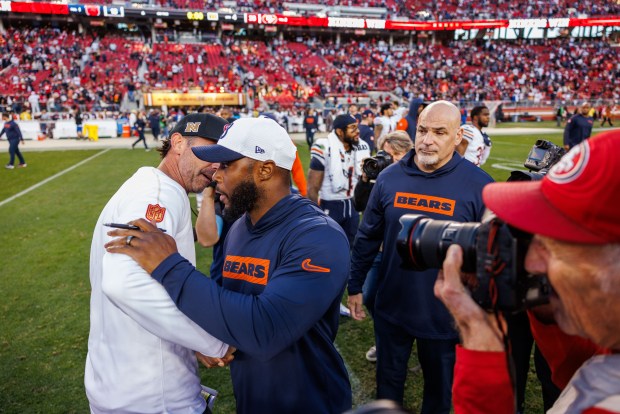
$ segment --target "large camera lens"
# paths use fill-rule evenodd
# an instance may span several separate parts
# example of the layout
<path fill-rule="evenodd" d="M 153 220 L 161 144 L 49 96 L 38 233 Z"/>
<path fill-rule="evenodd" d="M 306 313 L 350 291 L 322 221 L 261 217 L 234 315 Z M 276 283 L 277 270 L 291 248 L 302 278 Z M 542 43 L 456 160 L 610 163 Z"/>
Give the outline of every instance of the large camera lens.
<path fill-rule="evenodd" d="M 463 223 L 451 221 L 434 220 L 422 215 L 415 215 L 409 214 L 401 217 L 400 222 L 402 227 L 397 239 L 397 250 L 406 266 L 414 270 L 421 271 L 433 268 L 441 269 L 448 247 L 453 244 L 457 244 L 463 248 L 463 262 L 462 271 L 468 273 L 476 271 L 476 242 L 480 223 Z"/>
<path fill-rule="evenodd" d="M 379 161 L 375 158 L 369 158 L 365 160 L 364 160 L 362 168 L 366 175 L 369 179 L 374 179 L 377 177 L 381 170 L 379 163 Z"/>
<path fill-rule="evenodd" d="M 390 154 L 384 151 L 379 151 L 375 157 L 365 159 L 362 164 L 362 168 L 368 179 L 376 179 L 381 171 L 387 167 L 392 164 L 393 160 Z"/>

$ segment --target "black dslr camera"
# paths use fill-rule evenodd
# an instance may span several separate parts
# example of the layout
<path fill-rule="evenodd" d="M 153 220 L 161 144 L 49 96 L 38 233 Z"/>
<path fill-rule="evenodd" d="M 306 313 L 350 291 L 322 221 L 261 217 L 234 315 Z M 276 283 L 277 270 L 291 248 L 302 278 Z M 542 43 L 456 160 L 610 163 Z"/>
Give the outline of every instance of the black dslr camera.
<path fill-rule="evenodd" d="M 530 151 L 524 164 L 524 166 L 530 170 L 529 172 L 519 171 L 512 171 L 508 181 L 534 181 L 541 180 L 544 176 L 555 163 L 557 163 L 566 152 L 564 148 L 560 147 L 549 141 L 539 139 L 535 143 Z"/>
<path fill-rule="evenodd" d="M 401 217 L 400 222 L 402 227 L 397 239 L 397 249 L 405 268 L 419 271 L 442 267 L 448 247 L 453 244 L 459 244 L 463 250 L 463 264 L 461 270 L 465 273 L 475 274 L 475 282 L 469 286 L 474 300 L 483 308 L 489 310 L 498 309 L 504 311 L 515 312 L 531 306 L 548 303 L 549 286 L 545 276 L 531 275 L 524 270 L 524 259 L 531 240 L 531 235 L 509 226 L 491 214 L 481 223 L 463 223 L 450 221 L 434 220 L 422 215 L 407 214 Z"/>
<path fill-rule="evenodd" d="M 384 151 L 378 151 L 375 157 L 368 158 L 363 161 L 362 168 L 368 179 L 372 180 L 376 179 L 381 171 L 393 163 L 392 156 L 388 153 Z"/>

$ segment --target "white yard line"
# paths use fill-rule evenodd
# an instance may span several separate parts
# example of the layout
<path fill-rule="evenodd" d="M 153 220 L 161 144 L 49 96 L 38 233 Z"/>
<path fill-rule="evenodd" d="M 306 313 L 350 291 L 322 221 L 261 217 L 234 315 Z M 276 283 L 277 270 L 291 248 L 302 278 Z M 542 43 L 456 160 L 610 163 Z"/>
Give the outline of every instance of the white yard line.
<path fill-rule="evenodd" d="M 362 395 L 368 390 L 363 390 L 361 386 L 361 382 L 344 358 L 342 358 L 346 369 L 348 373 L 349 378 L 352 391 L 352 400 L 353 404 L 357 403 L 361 405 L 373 400 L 363 400 Z M 342 357 L 342 352 L 338 348 L 338 346 L 334 343 L 335 348 Z M 360 358 L 364 358 L 363 354 Z"/>
<path fill-rule="evenodd" d="M 104 154 L 111 150 L 108 148 L 66 169 L 52 176 L 47 178 L 40 182 L 10 197 L 0 202 L 0 207 L 24 195 L 61 176 L 75 169 L 99 156 Z"/>

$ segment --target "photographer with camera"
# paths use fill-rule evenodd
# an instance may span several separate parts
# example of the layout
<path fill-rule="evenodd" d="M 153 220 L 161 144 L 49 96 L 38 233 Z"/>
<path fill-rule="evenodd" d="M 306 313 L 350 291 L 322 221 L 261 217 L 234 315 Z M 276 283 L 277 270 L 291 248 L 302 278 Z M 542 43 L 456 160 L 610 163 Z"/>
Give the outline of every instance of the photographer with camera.
<path fill-rule="evenodd" d="M 355 207 L 357 211 L 363 212 L 366 208 L 371 191 L 380 172 L 393 163 L 399 162 L 413 147 L 413 143 L 408 134 L 404 131 L 396 131 L 387 135 L 380 143 L 380 149 L 375 157 L 365 159 L 362 168 L 363 172 L 360 180 L 355 187 L 353 201 Z M 378 274 L 382 258 L 382 248 L 380 248 L 367 275 L 366 279 L 363 286 L 363 304 L 369 312 L 371 316 L 374 314 L 374 305 L 377 287 Z M 371 362 L 376 362 L 376 346 L 372 345 L 365 355 L 366 359 Z M 360 315 L 351 313 L 352 317 L 358 320 L 361 320 Z M 354 308 L 349 310 L 353 312 Z"/>
<path fill-rule="evenodd" d="M 534 337 L 551 367 L 554 383 L 565 390 L 548 413 L 620 413 L 620 301 L 620 224 L 617 207 L 620 202 L 620 176 L 616 156 L 620 149 L 620 132 L 609 132 L 584 141 L 566 154 L 541 181 L 500 183 L 490 185 L 484 189 L 483 198 L 486 205 L 516 233 L 527 233 L 533 235 L 524 257 L 509 253 L 518 264 L 525 267 L 524 273 L 547 277 L 550 285 L 550 306 L 532 308 L 528 313 Z M 514 413 L 514 390 L 506 355 L 507 342 L 503 322 L 479 307 L 463 284 L 461 271 L 465 256 L 459 246 L 450 246 L 435 286 L 435 292 L 453 316 L 463 343 L 457 350 L 457 361 L 455 369 L 454 398 L 455 413 Z M 492 301 L 503 302 L 519 288 L 519 282 L 509 290 L 501 279 L 491 278 L 495 287 Z M 470 285 L 474 299 L 481 283 L 479 266 L 475 283 Z M 487 270 L 489 261 L 478 254 L 478 264 Z"/>
<path fill-rule="evenodd" d="M 378 177 L 372 192 L 353 246 L 348 305 L 357 320 L 365 317 L 362 305 L 362 285 L 382 242 L 384 247 L 375 305 L 374 323 L 377 349 L 377 398 L 390 399 L 402 404 L 408 363 L 414 341 L 417 342 L 418 357 L 424 377 L 424 398 L 421 413 L 450 413 L 454 358 L 458 334 L 454 329 L 452 319 L 444 305 L 433 296 L 433 287 L 438 270 L 419 272 L 403 268 L 394 243 L 401 228 L 399 220 L 404 214 L 418 211 L 436 218 L 457 220 L 463 222 L 480 220 L 484 209 L 481 193 L 484 186 L 493 181 L 488 174 L 459 156 L 455 151 L 462 138 L 459 132 L 460 113 L 457 107 L 446 101 L 438 101 L 425 108 L 420 115 L 415 140 L 415 150 L 410 152 L 400 161 L 386 168 Z"/>

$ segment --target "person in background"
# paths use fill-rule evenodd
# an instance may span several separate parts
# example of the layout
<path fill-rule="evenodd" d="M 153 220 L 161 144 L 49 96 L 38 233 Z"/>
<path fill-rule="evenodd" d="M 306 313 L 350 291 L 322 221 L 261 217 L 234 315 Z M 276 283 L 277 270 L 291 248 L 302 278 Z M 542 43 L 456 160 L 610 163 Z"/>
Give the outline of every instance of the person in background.
<path fill-rule="evenodd" d="M 359 112 L 359 108 L 357 104 L 353 103 L 349 104 L 348 113 L 354 117 L 357 120 L 358 124 L 360 123 L 362 119 L 362 115 Z"/>
<path fill-rule="evenodd" d="M 393 164 L 399 162 L 413 147 L 413 143 L 408 135 L 405 131 L 396 131 L 387 135 L 381 143 L 380 151 L 383 151 L 391 156 Z M 381 247 L 374 260 L 362 288 L 362 294 L 363 303 L 371 316 L 374 316 L 374 307 L 378 281 L 382 258 L 382 247 Z M 356 210 L 360 212 L 364 211 L 367 205 L 369 197 L 376 180 L 369 180 L 365 173 L 363 173 L 355 188 L 353 200 Z M 376 362 L 377 358 L 376 345 L 372 345 L 365 355 L 366 359 L 371 362 Z M 354 318 L 360 320 L 357 313 Z M 351 313 L 354 309 L 349 309 Z"/>
<path fill-rule="evenodd" d="M 152 111 L 151 111 L 148 117 L 148 121 L 154 141 L 158 142 L 161 132 L 160 121 L 161 115 L 159 111 L 158 110 L 154 110 Z"/>
<path fill-rule="evenodd" d="M 405 118 L 407 121 L 406 131 L 413 142 L 414 142 L 417 128 L 417 122 L 419 115 L 422 111 L 429 103 L 424 101 L 419 98 L 413 98 L 410 103 L 409 110 Z"/>
<path fill-rule="evenodd" d="M 590 137 L 594 121 L 589 115 L 591 107 L 590 102 L 585 102 L 579 107 L 579 112 L 572 116 L 567 122 L 564 132 L 563 140 L 565 149 L 568 150 L 582 142 L 584 140 Z"/>
<path fill-rule="evenodd" d="M 144 145 L 146 151 L 149 151 L 146 141 L 145 134 L 146 123 L 145 116 L 143 112 L 138 112 L 137 119 L 134 125 L 134 127 L 138 134 L 138 138 L 133 144 L 132 142 L 131 148 L 134 149 L 135 145 L 142 141 Z"/>
<path fill-rule="evenodd" d="M 482 128 L 487 127 L 490 119 L 490 112 L 486 106 L 477 106 L 472 109 L 471 114 L 472 124 L 465 124 L 461 126 L 461 131 L 463 139 L 457 148 L 457 152 L 466 159 L 475 165 L 481 167 L 485 162 L 489 155 L 492 144 L 488 135 L 482 132 Z"/>
<path fill-rule="evenodd" d="M 83 129 L 83 118 L 82 113 L 79 107 L 80 106 L 75 106 L 74 109 L 74 120 L 76 125 L 77 139 L 81 139 L 84 138 Z"/>
<path fill-rule="evenodd" d="M 326 138 L 318 139 L 312 147 L 311 154 L 310 169 L 308 175 L 308 198 L 316 203 L 333 219 L 343 228 L 351 245 L 355 236 L 359 222 L 359 214 L 355 209 L 352 201 L 354 188 L 362 174 L 361 168 L 363 159 L 370 157 L 369 145 L 359 139 L 359 128 L 356 119 L 349 114 L 343 114 L 336 117 L 334 124 L 334 129 Z"/>
<path fill-rule="evenodd" d="M 602 121 L 600 125 L 602 127 L 604 126 L 606 122 L 609 123 L 609 127 L 613 127 L 612 121 L 611 116 L 612 118 L 612 110 L 611 105 L 607 104 L 605 107 L 602 111 L 602 116 L 601 114 Z"/>
<path fill-rule="evenodd" d="M 373 130 L 374 122 L 374 113 L 371 109 L 367 109 L 362 112 L 361 116 L 361 120 L 359 123 L 360 139 L 368 144 L 370 153 L 372 154 L 375 152 L 376 144 L 375 146 L 374 128 Z"/>
<path fill-rule="evenodd" d="M 394 111 L 391 103 L 383 103 L 380 108 L 380 116 L 374 119 L 374 126 L 375 142 L 379 142 L 381 138 L 390 133 L 396 129 L 396 123 L 393 118 Z"/>
<path fill-rule="evenodd" d="M 11 115 L 5 112 L 2 117 L 4 123 L 1 131 L 0 132 L 0 139 L 6 132 L 7 139 L 9 143 L 9 154 L 10 156 L 9 163 L 5 165 L 5 169 L 14 169 L 15 158 L 17 155 L 19 162 L 18 167 L 28 167 L 23 156 L 19 150 L 19 144 L 24 142 L 23 136 L 19 127 L 16 121 L 12 119 Z"/>
<path fill-rule="evenodd" d="M 303 126 L 305 130 L 306 137 L 306 141 L 310 150 L 314 142 L 314 135 L 318 128 L 318 119 L 315 114 L 315 110 L 313 108 L 309 108 L 306 113 L 306 115 L 303 122 Z"/>
<path fill-rule="evenodd" d="M 564 116 L 564 108 L 562 104 L 558 104 L 557 108 L 556 109 L 556 126 L 559 127 L 563 124 L 562 123 Z"/>

